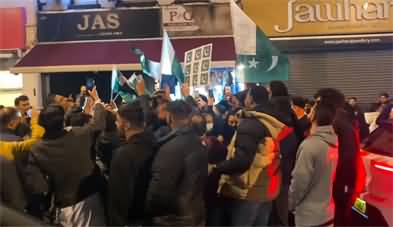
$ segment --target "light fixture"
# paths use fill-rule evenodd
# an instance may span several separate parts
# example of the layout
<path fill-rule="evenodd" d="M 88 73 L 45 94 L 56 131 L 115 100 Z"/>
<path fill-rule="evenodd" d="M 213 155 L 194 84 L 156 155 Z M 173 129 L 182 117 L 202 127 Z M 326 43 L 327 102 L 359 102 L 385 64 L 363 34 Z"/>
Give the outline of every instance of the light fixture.
<path fill-rule="evenodd" d="M 242 64 L 239 64 L 237 67 L 238 70 L 242 70 L 246 67 Z"/>

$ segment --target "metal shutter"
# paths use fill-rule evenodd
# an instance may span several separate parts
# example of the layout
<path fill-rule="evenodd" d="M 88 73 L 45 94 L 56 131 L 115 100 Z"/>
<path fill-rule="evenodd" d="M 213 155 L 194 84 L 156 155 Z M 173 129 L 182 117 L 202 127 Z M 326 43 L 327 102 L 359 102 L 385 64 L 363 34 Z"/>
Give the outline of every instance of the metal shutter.
<path fill-rule="evenodd" d="M 331 52 L 295 53 L 289 54 L 290 64 L 290 72 L 288 84 L 291 95 L 300 95 L 306 97 L 312 97 L 318 89 L 329 87 L 340 89 L 346 96 L 353 96 L 358 97 L 360 103 L 370 103 L 375 101 L 379 93 L 386 92 L 393 94 L 393 49 L 386 50 L 373 50 L 353 51 Z"/>

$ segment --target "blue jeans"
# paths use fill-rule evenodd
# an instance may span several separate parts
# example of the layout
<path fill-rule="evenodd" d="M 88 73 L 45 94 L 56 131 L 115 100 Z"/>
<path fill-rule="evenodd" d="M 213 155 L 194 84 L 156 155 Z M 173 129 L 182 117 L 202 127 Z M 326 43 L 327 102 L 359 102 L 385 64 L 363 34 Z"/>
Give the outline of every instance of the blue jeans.
<path fill-rule="evenodd" d="M 263 202 L 263 203 L 244 200 L 224 199 L 222 208 L 226 218 L 227 218 L 228 223 L 225 223 L 229 226 L 267 226 L 268 224 L 272 208 L 272 202 Z"/>

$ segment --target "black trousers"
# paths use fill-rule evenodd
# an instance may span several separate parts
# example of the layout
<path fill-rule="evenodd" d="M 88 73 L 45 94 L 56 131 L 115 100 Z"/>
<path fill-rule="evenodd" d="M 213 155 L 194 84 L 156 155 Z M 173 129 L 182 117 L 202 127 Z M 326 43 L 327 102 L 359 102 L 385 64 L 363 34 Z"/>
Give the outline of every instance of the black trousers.
<path fill-rule="evenodd" d="M 353 226 L 351 218 L 352 217 L 351 213 L 352 211 L 353 193 L 349 191 L 346 192 L 343 188 L 343 187 L 336 186 L 333 190 L 333 196 L 335 203 L 335 212 L 334 225 L 337 226 Z"/>

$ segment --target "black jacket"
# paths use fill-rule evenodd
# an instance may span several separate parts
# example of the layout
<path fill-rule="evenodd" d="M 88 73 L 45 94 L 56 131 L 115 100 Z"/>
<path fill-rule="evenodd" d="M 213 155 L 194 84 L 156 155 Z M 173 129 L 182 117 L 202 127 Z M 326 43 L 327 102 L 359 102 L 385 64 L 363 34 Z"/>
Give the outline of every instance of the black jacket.
<path fill-rule="evenodd" d="M 208 155 L 204 146 L 202 145 L 199 137 L 192 128 L 182 128 L 173 131 L 162 141 L 162 145 L 154 160 L 152 168 L 152 179 L 148 191 L 146 205 L 147 212 L 151 219 L 150 225 L 169 226 L 196 226 L 204 223 L 204 202 L 203 202 L 205 186 L 208 174 Z"/>
<path fill-rule="evenodd" d="M 272 105 L 277 115 L 277 119 L 293 130 L 293 132 L 289 133 L 280 143 L 281 162 L 280 164 L 282 172 L 283 178 L 283 186 L 289 186 L 291 177 L 292 171 L 295 165 L 297 150 L 298 146 L 305 136 L 304 135 L 307 128 L 307 117 L 302 120 L 298 120 L 296 115 L 293 110 L 291 106 L 291 98 L 288 96 L 277 96 L 271 98 Z"/>
<path fill-rule="evenodd" d="M 112 162 L 110 173 L 109 182 L 108 221 L 110 226 L 123 226 L 128 225 L 143 224 L 145 207 L 144 209 L 146 195 L 151 176 L 151 167 L 156 148 L 156 144 L 154 136 L 149 132 L 144 132 L 133 136 L 133 137 L 128 140 L 126 144 L 120 147 L 117 151 Z"/>
<path fill-rule="evenodd" d="M 255 157 L 258 145 L 264 138 L 270 134 L 268 130 L 258 119 L 254 118 L 245 118 L 240 121 L 240 124 L 237 129 L 237 135 L 235 144 L 236 148 L 236 154 L 234 158 L 223 162 L 217 165 L 216 171 L 220 174 L 225 174 L 229 175 L 236 174 L 241 174 L 249 169 Z M 259 106 L 255 108 L 255 111 L 273 115 L 273 109 L 268 105 L 264 106 Z"/>
<path fill-rule="evenodd" d="M 100 134 L 97 139 L 95 148 L 97 153 L 98 158 L 101 160 L 107 169 L 110 169 L 110 167 L 113 155 L 113 151 L 119 148 L 119 147 L 121 143 L 120 133 L 116 130 L 117 131 L 105 132 L 105 131 Z"/>
<path fill-rule="evenodd" d="M 22 182 L 19 175 L 14 161 L 5 159 L 5 158 L 0 156 L 0 201 L 9 207 L 14 209 L 20 212 L 23 212 L 27 203 L 26 197 L 23 189 Z"/>
<path fill-rule="evenodd" d="M 353 120 L 351 116 L 348 112 L 343 109 L 339 109 L 336 115 L 335 120 L 333 124 L 334 129 L 338 137 L 339 149 L 339 155 L 336 172 L 335 189 L 341 191 L 347 186 L 349 191 L 354 189 L 356 181 L 357 167 L 357 156 L 359 153 L 359 142 L 356 136 L 356 132 L 353 125 Z"/>
<path fill-rule="evenodd" d="M 16 132 L 8 129 L 6 129 L 0 132 L 0 141 L 6 141 L 10 142 L 15 141 L 21 141 L 23 140 L 20 136 L 16 135 Z"/>
<path fill-rule="evenodd" d="M 94 117 L 93 121 L 87 126 L 80 128 L 73 128 L 62 136 L 55 139 L 43 139 L 32 146 L 32 151 L 29 155 L 29 160 L 24 174 L 26 179 L 26 184 L 28 191 L 34 194 L 39 194 L 46 193 L 53 189 L 55 196 L 55 205 L 61 208 L 73 205 L 80 201 L 81 195 L 85 194 L 83 185 L 87 182 L 90 176 L 95 173 L 95 164 L 92 162 L 90 150 L 94 143 L 93 138 L 97 131 L 105 129 L 105 108 L 101 105 L 96 105 Z"/>

